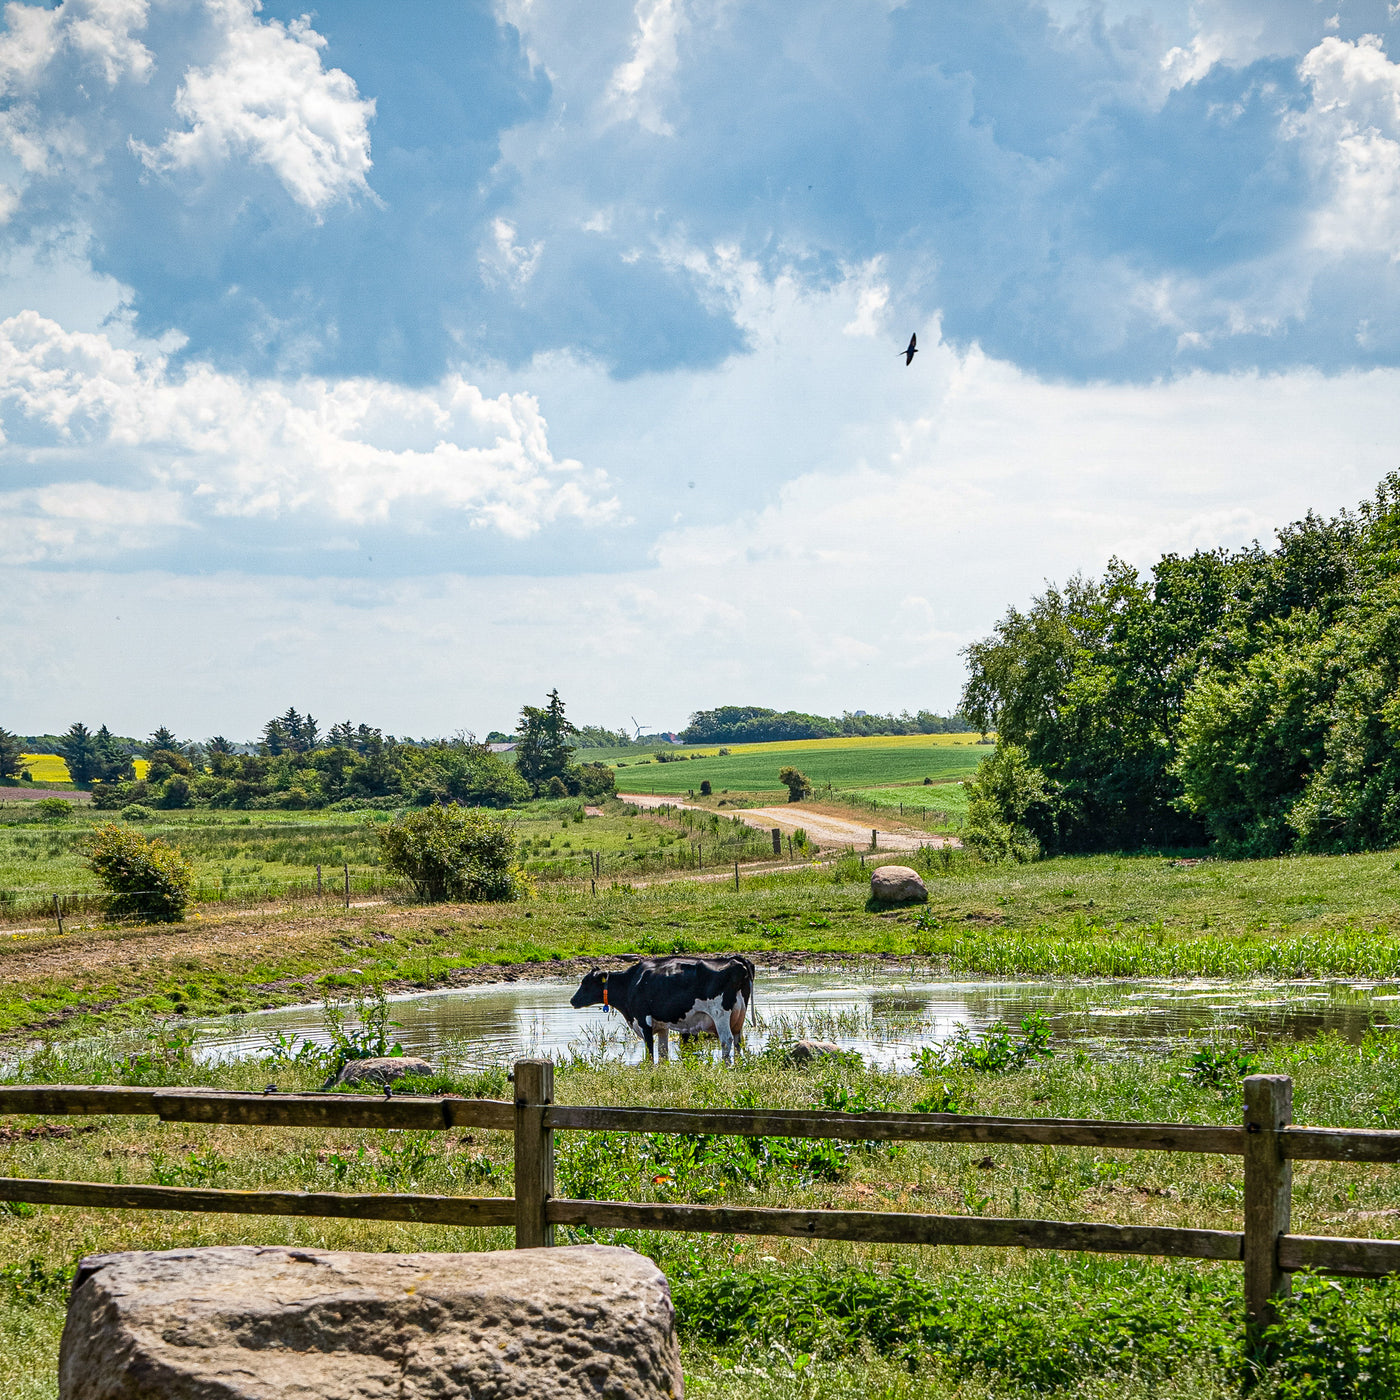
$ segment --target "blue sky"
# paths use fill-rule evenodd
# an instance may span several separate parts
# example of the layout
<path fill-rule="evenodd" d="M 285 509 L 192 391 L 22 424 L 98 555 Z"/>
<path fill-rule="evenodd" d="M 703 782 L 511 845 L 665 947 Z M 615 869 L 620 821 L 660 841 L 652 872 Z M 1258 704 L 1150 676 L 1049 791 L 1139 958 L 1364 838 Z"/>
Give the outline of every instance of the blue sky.
<path fill-rule="evenodd" d="M 962 647 L 1048 579 L 1173 549 L 1241 544 L 1306 511 L 1354 504 L 1394 463 L 1400 416 L 1400 25 L 1388 4 L 1327 0 L 763 4 L 714 0 L 291 5 L 240 0 L 69 0 L 5 6 L 0 47 L 0 725 L 26 732 L 85 721 L 243 736 L 288 703 L 413 734 L 507 726 L 519 704 L 558 684 L 578 719 L 679 724 L 693 708 L 734 701 L 837 711 L 955 704 Z M 908 370 L 896 353 L 916 328 L 924 350 Z"/>

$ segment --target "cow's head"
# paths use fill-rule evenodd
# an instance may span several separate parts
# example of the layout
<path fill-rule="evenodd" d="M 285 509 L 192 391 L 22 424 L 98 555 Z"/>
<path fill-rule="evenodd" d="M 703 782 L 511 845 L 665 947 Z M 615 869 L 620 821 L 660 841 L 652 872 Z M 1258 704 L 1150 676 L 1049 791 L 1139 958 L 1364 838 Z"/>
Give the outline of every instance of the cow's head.
<path fill-rule="evenodd" d="M 571 1007 L 580 1008 L 605 1002 L 609 983 L 609 972 L 595 968 L 585 976 L 580 986 L 571 999 Z"/>

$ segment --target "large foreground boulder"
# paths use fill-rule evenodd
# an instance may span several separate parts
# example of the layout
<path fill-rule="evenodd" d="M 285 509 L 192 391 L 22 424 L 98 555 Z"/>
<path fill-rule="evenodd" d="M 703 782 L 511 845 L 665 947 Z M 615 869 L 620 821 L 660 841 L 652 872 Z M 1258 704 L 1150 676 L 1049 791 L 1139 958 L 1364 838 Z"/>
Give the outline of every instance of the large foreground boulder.
<path fill-rule="evenodd" d="M 327 1087 L 333 1087 L 349 1084 L 362 1084 L 368 1087 L 383 1087 L 407 1076 L 432 1076 L 434 1072 L 432 1065 L 421 1057 L 403 1056 L 363 1058 L 347 1061 Z"/>
<path fill-rule="evenodd" d="M 60 1400 L 511 1400 L 670 1400 L 683 1394 L 672 1303 L 665 1278 L 649 1260 L 626 1249 L 592 1246 L 471 1254 L 370 1254 L 276 1247 L 233 1246 L 92 1256 L 80 1263 L 60 1350 Z"/>
<path fill-rule="evenodd" d="M 922 879 L 916 871 L 909 867 L 897 865 L 887 865 L 876 869 L 871 878 L 871 898 L 877 902 L 887 904 L 904 904 L 928 901 L 927 889 Z"/>

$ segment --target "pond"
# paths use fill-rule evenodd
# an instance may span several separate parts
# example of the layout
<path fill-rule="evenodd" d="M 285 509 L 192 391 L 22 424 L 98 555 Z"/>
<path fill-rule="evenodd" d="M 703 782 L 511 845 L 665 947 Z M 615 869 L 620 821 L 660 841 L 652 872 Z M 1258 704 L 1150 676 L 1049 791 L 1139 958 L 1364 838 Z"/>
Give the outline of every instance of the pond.
<path fill-rule="evenodd" d="M 905 1068 L 919 1048 L 947 1041 L 964 1025 L 978 1031 L 1000 1022 L 1014 1026 L 1033 1011 L 1048 1017 L 1056 1044 L 1080 1046 L 1097 1056 L 1177 1048 L 1187 1044 L 1309 1038 L 1327 1029 L 1356 1042 L 1371 1028 L 1392 1024 L 1400 997 L 1400 984 L 1327 981 L 1251 983 L 1120 981 L 1088 982 L 943 980 L 889 969 L 782 971 L 760 969 L 754 995 L 761 1025 L 746 1036 L 749 1049 L 802 1037 L 829 1040 L 887 1068 Z M 576 1011 L 568 1004 L 576 982 L 518 981 L 390 998 L 391 1015 L 405 1051 L 430 1058 L 448 1051 L 457 1063 L 486 1065 L 531 1055 L 565 1058 L 578 1051 L 639 1062 L 642 1043 L 601 1006 Z M 220 1060 L 261 1054 L 278 1033 L 328 1043 L 320 1005 L 308 1005 L 201 1022 L 201 1057 Z"/>

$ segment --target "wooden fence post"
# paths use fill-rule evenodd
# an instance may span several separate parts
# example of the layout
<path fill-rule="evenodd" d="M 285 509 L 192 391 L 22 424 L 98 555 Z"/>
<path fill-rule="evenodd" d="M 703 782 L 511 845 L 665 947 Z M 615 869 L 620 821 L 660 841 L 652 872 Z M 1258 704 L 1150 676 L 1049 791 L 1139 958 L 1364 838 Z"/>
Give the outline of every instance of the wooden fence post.
<path fill-rule="evenodd" d="M 62 911 L 59 896 L 55 893 L 53 896 L 53 903 L 55 915 L 57 923 L 58 932 L 61 936 L 64 932 Z"/>
<path fill-rule="evenodd" d="M 877 849 L 878 831 L 877 829 L 872 829 L 871 836 L 871 850 Z"/>
<path fill-rule="evenodd" d="M 350 909 L 350 876 L 348 868 L 348 862 L 344 866 L 344 901 L 346 910 Z"/>
<path fill-rule="evenodd" d="M 1279 1129 L 1290 1125 L 1292 1109 L 1292 1080 L 1283 1075 L 1254 1075 L 1244 1079 L 1244 1235 L 1243 1252 L 1247 1339 L 1251 1346 L 1257 1345 L 1264 1329 L 1276 1320 L 1275 1300 L 1289 1292 L 1289 1276 L 1278 1266 L 1278 1238 L 1290 1231 L 1292 1163 L 1282 1156 Z"/>
<path fill-rule="evenodd" d="M 553 1246 L 555 1230 L 545 1219 L 545 1203 L 554 1193 L 554 1154 L 553 1131 L 545 1129 L 543 1122 L 544 1109 L 553 1102 L 553 1063 L 547 1059 L 518 1060 L 514 1067 L 515 1091 L 515 1127 L 514 1132 L 516 1249 Z"/>
<path fill-rule="evenodd" d="M 771 829 L 771 837 L 774 856 L 781 856 L 782 851 L 781 836 L 781 831 L 777 828 Z"/>

